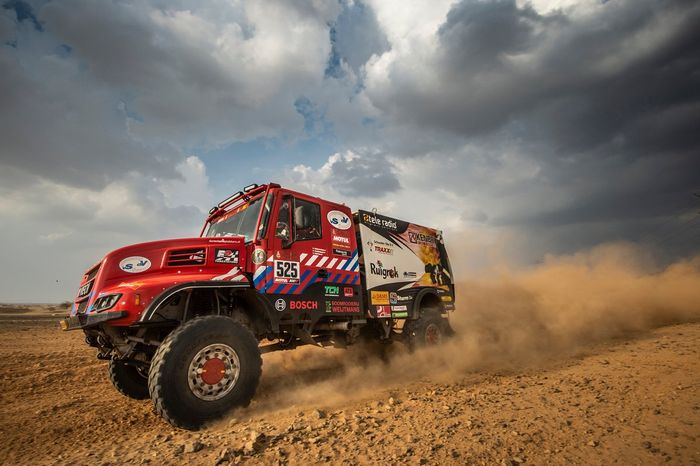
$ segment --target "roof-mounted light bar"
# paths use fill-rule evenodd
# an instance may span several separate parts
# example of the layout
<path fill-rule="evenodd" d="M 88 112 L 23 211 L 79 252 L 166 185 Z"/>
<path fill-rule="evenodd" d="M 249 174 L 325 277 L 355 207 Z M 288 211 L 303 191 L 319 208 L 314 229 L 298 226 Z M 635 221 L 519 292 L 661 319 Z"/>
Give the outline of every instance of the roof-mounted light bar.
<path fill-rule="evenodd" d="M 220 208 L 230 203 L 238 198 L 243 195 L 243 191 L 239 191 L 237 192 L 218 204 L 217 207 Z"/>
<path fill-rule="evenodd" d="M 255 184 L 251 184 L 243 188 L 243 192 L 248 192 L 258 187 L 259 187 L 259 185 L 254 183 Z"/>

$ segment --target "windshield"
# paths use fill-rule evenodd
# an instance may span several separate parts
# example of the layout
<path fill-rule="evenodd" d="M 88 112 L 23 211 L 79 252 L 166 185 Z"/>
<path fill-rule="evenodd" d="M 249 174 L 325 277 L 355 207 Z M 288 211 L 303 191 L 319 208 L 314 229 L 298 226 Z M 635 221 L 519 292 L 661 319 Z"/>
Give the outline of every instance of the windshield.
<path fill-rule="evenodd" d="M 254 238 L 256 224 L 262 204 L 262 195 L 248 203 L 233 209 L 215 220 L 209 227 L 205 235 L 208 237 L 234 236 L 244 236 L 246 243 Z"/>

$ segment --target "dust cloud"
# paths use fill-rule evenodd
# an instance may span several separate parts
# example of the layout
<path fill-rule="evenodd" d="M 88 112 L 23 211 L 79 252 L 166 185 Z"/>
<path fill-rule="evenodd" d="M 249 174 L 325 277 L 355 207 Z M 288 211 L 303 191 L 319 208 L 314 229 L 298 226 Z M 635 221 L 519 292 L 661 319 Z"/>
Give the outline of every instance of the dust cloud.
<path fill-rule="evenodd" d="M 700 320 L 700 256 L 680 261 L 663 268 L 656 267 L 650 257 L 641 248 L 627 244 L 602 245 L 588 251 L 569 256 L 548 257 L 540 264 L 527 270 L 517 271 L 505 266 L 482 278 L 458 283 L 456 309 L 450 318 L 457 335 L 440 347 L 409 354 L 400 343 L 387 348 L 388 362 L 382 361 L 374 348 L 363 347 L 341 350 L 306 347 L 291 351 L 265 355 L 262 383 L 251 414 L 294 406 L 341 406 L 344 400 L 373 397 L 378 391 L 400 389 L 403 384 L 423 379 L 444 382 L 491 371 L 510 371 L 539 366 L 580 354 L 594 343 L 625 337 L 659 326 Z"/>

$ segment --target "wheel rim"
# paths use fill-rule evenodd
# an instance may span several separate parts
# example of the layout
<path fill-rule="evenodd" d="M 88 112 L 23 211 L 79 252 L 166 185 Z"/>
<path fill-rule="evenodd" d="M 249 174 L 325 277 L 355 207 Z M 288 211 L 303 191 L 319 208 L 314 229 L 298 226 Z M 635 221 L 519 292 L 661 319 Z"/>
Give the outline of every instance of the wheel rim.
<path fill-rule="evenodd" d="M 438 325 L 434 323 L 427 324 L 425 331 L 425 340 L 426 344 L 431 345 L 436 345 L 440 343 L 442 339 L 442 333 Z"/>
<path fill-rule="evenodd" d="M 193 394 L 200 399 L 207 401 L 215 401 L 227 395 L 235 386 L 240 374 L 240 362 L 236 351 L 231 347 L 225 344 L 213 344 L 205 347 L 196 354 L 189 365 L 188 376 L 189 387 Z"/>

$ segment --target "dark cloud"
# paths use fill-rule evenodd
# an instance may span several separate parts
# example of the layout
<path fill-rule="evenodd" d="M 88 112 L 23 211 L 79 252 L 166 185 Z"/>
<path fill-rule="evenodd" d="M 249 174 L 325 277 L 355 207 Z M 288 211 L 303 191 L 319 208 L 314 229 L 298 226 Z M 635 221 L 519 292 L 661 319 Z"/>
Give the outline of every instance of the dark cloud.
<path fill-rule="evenodd" d="M 379 197 L 396 191 L 400 188 L 400 184 L 391 164 L 383 156 L 369 156 L 346 158 L 337 158 L 329 162 L 330 174 L 328 180 L 339 193 L 349 196 L 360 197 Z"/>
<path fill-rule="evenodd" d="M 37 31 L 43 31 L 43 27 L 37 18 L 31 5 L 21 0 L 9 0 L 2 3 L 2 8 L 6 10 L 14 11 L 18 22 L 26 21 L 32 24 Z"/>
<path fill-rule="evenodd" d="M 389 43 L 378 23 L 374 12 L 371 7 L 359 1 L 344 4 L 344 8 L 330 27 L 330 39 L 332 47 L 325 73 L 329 77 L 337 78 L 344 75 L 343 63 L 347 64 L 357 75 L 362 67 L 373 54 L 381 54 L 389 49 Z"/>
<path fill-rule="evenodd" d="M 73 75 L 72 64 L 57 55 L 48 58 L 42 53 L 25 55 L 21 42 L 18 49 L 6 47 L 0 49 L 0 108 L 0 139 L 2 143 L 0 150 L 0 166 L 18 168 L 43 177 L 76 186 L 99 188 L 130 171 L 137 171 L 167 177 L 176 175 L 170 164 L 181 157 L 179 150 L 166 144 L 158 143 L 151 145 L 132 139 L 125 116 L 119 109 L 117 98 L 111 90 L 87 81 L 83 87 L 75 84 L 82 79 Z M 0 178 L 5 178 L 8 172 L 6 167 Z"/>
<path fill-rule="evenodd" d="M 641 238 L 654 230 L 656 224 L 692 211 L 697 202 L 691 193 L 700 189 L 700 140 L 697 136 L 700 112 L 700 3 L 681 0 L 626 0 L 596 4 L 584 13 L 574 9 L 540 13 L 527 3 L 520 8 L 514 0 L 464 0 L 454 5 L 437 33 L 438 44 L 426 62 L 417 67 L 409 55 L 399 56 L 388 65 L 391 87 L 368 85 L 369 95 L 394 126 L 403 127 L 405 136 L 412 131 L 432 135 L 427 144 L 437 164 L 458 156 L 459 161 L 447 175 L 450 190 L 462 196 L 476 196 L 489 205 L 487 212 L 490 225 L 548 233 L 552 247 L 573 247 L 607 238 Z M 531 175 L 520 177 L 518 164 L 533 167 Z M 397 144 L 391 153 L 417 156 Z M 504 149 L 513 156 L 505 159 L 494 154 Z M 563 236 L 551 235 L 554 229 Z"/>
<path fill-rule="evenodd" d="M 470 0 L 459 3 L 451 9 L 444 24 L 438 29 L 438 37 L 448 60 L 447 64 L 457 73 L 464 72 L 474 73 L 507 66 L 503 61 L 510 56 L 521 54 L 536 45 L 537 28 L 549 22 L 561 19 L 556 16 L 548 18 L 539 15 L 529 6 L 518 8 L 514 0 L 499 0 L 488 2 Z"/>

